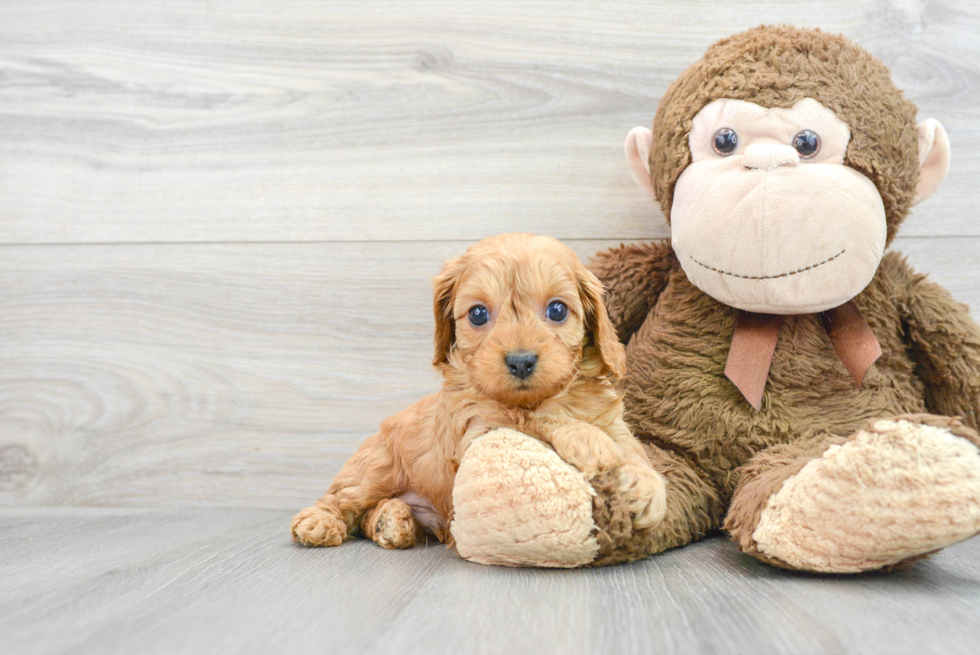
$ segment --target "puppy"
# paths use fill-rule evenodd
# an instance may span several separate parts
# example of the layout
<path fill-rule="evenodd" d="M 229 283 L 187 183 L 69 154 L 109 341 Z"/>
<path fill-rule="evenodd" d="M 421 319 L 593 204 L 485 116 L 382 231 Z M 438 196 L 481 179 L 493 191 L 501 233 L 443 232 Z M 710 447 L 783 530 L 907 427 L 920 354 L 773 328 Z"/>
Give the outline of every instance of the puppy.
<path fill-rule="evenodd" d="M 292 519 L 292 539 L 308 546 L 337 546 L 358 531 L 385 548 L 409 548 L 428 531 L 442 541 L 452 540 L 447 529 L 452 516 L 452 488 L 460 459 L 472 440 L 495 428 L 510 427 L 549 443 L 560 457 L 590 478 L 599 472 L 619 467 L 620 486 L 627 498 L 636 529 L 652 527 L 662 521 L 666 504 L 664 479 L 651 466 L 639 441 L 632 435 L 622 418 L 623 406 L 614 382 L 625 373 L 625 352 L 601 302 L 602 285 L 570 249 L 553 238 L 521 234 L 505 234 L 480 241 L 455 260 L 449 261 L 434 281 L 435 365 L 445 378 L 441 390 L 384 421 L 379 432 L 366 440 L 336 476 L 324 497 Z"/>

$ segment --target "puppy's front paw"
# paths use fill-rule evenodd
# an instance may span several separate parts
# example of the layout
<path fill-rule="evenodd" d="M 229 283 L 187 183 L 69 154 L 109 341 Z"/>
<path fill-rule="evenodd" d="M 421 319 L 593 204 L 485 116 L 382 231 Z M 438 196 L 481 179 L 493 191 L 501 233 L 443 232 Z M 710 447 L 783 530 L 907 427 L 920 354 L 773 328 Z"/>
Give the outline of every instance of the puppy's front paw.
<path fill-rule="evenodd" d="M 303 510 L 292 519 L 291 529 L 293 540 L 307 546 L 339 546 L 347 536 L 348 532 L 346 524 L 336 516 L 319 507 L 313 506 Z"/>
<path fill-rule="evenodd" d="M 570 439 L 560 444 L 554 444 L 560 457 L 581 471 L 589 479 L 593 478 L 597 473 L 614 469 L 623 463 L 623 457 L 621 452 L 614 442 L 606 435 L 596 430 L 599 434 L 589 438 L 579 439 Z"/>
<path fill-rule="evenodd" d="M 634 529 L 644 529 L 656 526 L 663 520 L 666 510 L 666 487 L 664 478 L 660 473 L 647 466 L 628 464 L 620 467 L 618 486 L 619 490 L 624 496 L 631 513 Z"/>

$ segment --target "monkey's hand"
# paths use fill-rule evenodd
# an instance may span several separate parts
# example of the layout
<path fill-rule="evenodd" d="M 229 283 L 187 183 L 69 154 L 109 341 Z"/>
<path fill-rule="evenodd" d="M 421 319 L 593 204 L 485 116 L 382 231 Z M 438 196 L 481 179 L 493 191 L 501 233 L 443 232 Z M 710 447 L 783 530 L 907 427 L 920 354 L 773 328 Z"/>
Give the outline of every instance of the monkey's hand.
<path fill-rule="evenodd" d="M 903 261 L 908 283 L 908 298 L 905 304 L 908 336 L 913 345 L 912 352 L 917 364 L 916 372 L 925 385 L 927 407 L 930 412 L 950 416 L 958 416 L 973 429 L 980 429 L 980 327 L 973 321 L 966 306 L 955 301 L 946 289 L 915 274 Z"/>

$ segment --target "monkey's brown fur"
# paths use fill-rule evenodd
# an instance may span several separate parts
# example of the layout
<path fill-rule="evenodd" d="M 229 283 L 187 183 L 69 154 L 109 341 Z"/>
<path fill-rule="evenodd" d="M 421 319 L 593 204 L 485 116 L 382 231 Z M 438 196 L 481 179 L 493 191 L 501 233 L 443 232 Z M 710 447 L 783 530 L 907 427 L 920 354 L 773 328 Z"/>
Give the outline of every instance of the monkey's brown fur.
<path fill-rule="evenodd" d="M 605 535 L 607 561 L 630 559 L 688 543 L 724 525 L 745 552 L 779 565 L 756 550 L 752 536 L 768 498 L 803 466 L 875 419 L 917 414 L 912 420 L 948 429 L 980 446 L 980 329 L 946 291 L 913 271 L 898 253 L 886 254 L 869 286 L 854 299 L 877 337 L 884 353 L 858 389 L 838 358 L 817 315 L 786 316 L 773 360 L 761 411 L 754 410 L 723 373 L 738 313 L 690 284 L 667 241 L 615 248 L 599 254 L 590 267 L 605 285 L 608 312 L 627 348 L 628 373 L 623 382 L 627 422 L 646 446 L 650 460 L 667 478 L 667 515 L 661 526 L 636 533 L 616 518 L 616 493 L 600 493 L 594 518 Z M 675 182 L 691 159 L 687 141 L 693 118 L 707 103 L 722 97 L 748 100 L 767 107 L 786 107 L 806 96 L 822 102 L 852 127 L 845 163 L 873 180 L 885 203 L 889 242 L 907 214 L 915 192 L 918 162 L 914 105 L 893 86 L 885 65 L 846 39 L 814 30 L 762 27 L 720 41 L 670 87 L 661 102 L 654 124 L 651 175 L 662 209 L 669 219 Z"/>

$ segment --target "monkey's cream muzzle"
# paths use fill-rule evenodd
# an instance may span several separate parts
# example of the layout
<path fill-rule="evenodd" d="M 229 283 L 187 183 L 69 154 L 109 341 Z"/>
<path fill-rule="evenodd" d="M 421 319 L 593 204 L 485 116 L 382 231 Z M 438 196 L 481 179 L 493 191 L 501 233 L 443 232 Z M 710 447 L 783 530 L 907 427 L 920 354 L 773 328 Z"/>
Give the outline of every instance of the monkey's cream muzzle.
<path fill-rule="evenodd" d="M 695 286 L 721 302 L 746 311 L 777 314 L 797 314 L 823 311 L 841 305 L 860 293 L 872 279 L 884 253 L 887 232 L 884 205 L 874 184 L 860 173 L 842 164 L 851 131 L 831 110 L 808 98 L 787 109 L 769 109 L 739 100 L 722 99 L 708 104 L 694 119 L 689 141 L 693 160 L 677 181 L 671 213 L 672 245 L 687 276 Z M 795 135 L 804 130 L 816 132 L 820 138 L 819 150 L 810 158 L 802 158 L 792 145 Z M 738 134 L 738 145 L 730 154 L 719 154 L 712 146 L 713 136 L 724 127 Z"/>

